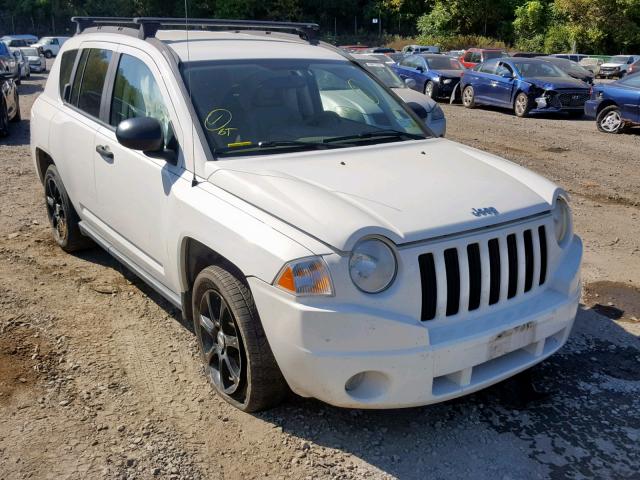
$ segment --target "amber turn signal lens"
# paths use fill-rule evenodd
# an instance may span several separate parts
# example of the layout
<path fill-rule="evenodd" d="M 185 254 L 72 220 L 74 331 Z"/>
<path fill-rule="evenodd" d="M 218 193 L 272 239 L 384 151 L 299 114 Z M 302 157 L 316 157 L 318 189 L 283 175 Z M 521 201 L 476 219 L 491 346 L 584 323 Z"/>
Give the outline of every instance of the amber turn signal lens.
<path fill-rule="evenodd" d="M 276 278 L 274 284 L 280 288 L 298 296 L 333 295 L 332 283 L 327 265 L 321 257 L 312 257 L 292 261 L 286 264 Z"/>

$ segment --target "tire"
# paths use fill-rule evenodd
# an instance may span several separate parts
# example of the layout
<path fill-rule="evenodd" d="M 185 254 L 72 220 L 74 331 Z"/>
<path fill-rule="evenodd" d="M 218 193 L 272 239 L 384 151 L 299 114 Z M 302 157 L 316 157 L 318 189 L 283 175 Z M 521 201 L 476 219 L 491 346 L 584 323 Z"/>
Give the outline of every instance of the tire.
<path fill-rule="evenodd" d="M 430 98 L 433 99 L 437 98 L 437 87 L 433 81 L 428 81 L 425 85 L 423 93 Z"/>
<path fill-rule="evenodd" d="M 53 55 L 51 51 L 47 50 L 44 53 L 45 58 L 50 59 L 54 56 Z"/>
<path fill-rule="evenodd" d="M 14 83 L 17 85 L 21 85 L 21 78 L 19 77 L 16 79 L 15 79 Z"/>
<path fill-rule="evenodd" d="M 22 120 L 19 99 L 19 94 L 16 88 L 15 92 L 15 96 L 16 96 L 15 100 L 16 104 L 16 113 L 12 119 L 11 118 L 11 122 L 19 122 Z"/>
<path fill-rule="evenodd" d="M 274 407 L 282 401 L 289 390 L 276 362 L 266 337 L 252 296 L 248 286 L 227 270 L 215 264 L 204 269 L 198 275 L 193 286 L 192 305 L 194 328 L 207 375 L 217 394 L 230 404 L 245 412 L 254 412 Z"/>
<path fill-rule="evenodd" d="M 619 106 L 611 105 L 606 107 L 599 112 L 596 118 L 596 122 L 598 130 L 605 133 L 618 134 L 624 130 L 625 123 L 622 119 Z"/>
<path fill-rule="evenodd" d="M 471 85 L 467 85 L 462 92 L 462 101 L 463 105 L 467 108 L 475 108 L 476 104 L 475 103 L 475 93 L 473 88 Z"/>
<path fill-rule="evenodd" d="M 68 253 L 87 248 L 93 245 L 92 241 L 88 238 L 83 236 L 79 228 L 79 218 L 76 211 L 71 203 L 55 165 L 50 165 L 47 170 L 44 177 L 45 197 L 45 203 L 49 220 L 53 230 L 54 239 L 60 248 Z"/>
<path fill-rule="evenodd" d="M 521 91 L 516 97 L 514 103 L 514 107 L 513 107 L 515 115 L 520 118 L 525 118 L 528 116 L 531 109 L 531 103 L 527 94 Z"/>
<path fill-rule="evenodd" d="M 6 102 L 0 95 L 0 137 L 4 137 L 8 136 L 9 132 L 9 123 L 8 112 Z"/>

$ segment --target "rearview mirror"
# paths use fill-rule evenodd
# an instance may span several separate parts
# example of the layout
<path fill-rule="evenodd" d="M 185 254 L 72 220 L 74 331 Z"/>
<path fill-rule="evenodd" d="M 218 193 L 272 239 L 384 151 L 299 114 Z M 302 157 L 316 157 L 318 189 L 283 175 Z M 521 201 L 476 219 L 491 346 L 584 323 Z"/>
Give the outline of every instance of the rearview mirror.
<path fill-rule="evenodd" d="M 404 81 L 406 87 L 413 89 L 416 85 L 416 81 L 414 79 L 410 78 L 406 78 Z"/>
<path fill-rule="evenodd" d="M 421 105 L 415 102 L 408 102 L 407 104 L 416 114 L 419 118 L 423 120 L 427 119 L 428 115 L 428 113 L 425 108 Z"/>
<path fill-rule="evenodd" d="M 120 122 L 116 130 L 116 137 L 119 143 L 124 147 L 145 152 L 158 152 L 164 150 L 164 138 L 162 126 L 157 119 L 150 117 L 135 117 Z"/>

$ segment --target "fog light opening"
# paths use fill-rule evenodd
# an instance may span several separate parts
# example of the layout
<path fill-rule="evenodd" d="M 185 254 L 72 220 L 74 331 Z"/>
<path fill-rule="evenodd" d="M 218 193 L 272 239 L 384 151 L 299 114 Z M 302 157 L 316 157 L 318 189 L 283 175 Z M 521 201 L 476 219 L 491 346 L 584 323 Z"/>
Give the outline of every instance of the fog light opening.
<path fill-rule="evenodd" d="M 373 371 L 366 371 L 357 373 L 348 379 L 345 384 L 345 392 L 354 399 L 363 400 L 371 400 L 386 393 L 389 387 L 390 381 L 387 375 L 381 372 Z"/>
<path fill-rule="evenodd" d="M 535 99 L 538 108 L 546 108 L 548 104 L 547 99 L 546 97 L 539 97 Z"/>

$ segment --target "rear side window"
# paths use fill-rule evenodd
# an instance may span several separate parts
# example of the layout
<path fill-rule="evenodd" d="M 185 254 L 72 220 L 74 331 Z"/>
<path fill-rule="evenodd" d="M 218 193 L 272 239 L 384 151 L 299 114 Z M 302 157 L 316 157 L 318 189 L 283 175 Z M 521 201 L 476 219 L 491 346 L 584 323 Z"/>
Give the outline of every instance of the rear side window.
<path fill-rule="evenodd" d="M 485 62 L 478 67 L 478 71 L 483 72 L 481 73 L 495 74 L 498 62 L 497 58 L 492 60 L 489 60 Z"/>
<path fill-rule="evenodd" d="M 77 107 L 93 117 L 99 118 L 102 93 L 112 53 L 111 51 L 100 49 L 88 49 L 87 55 L 83 50 L 83 55 L 86 59 L 83 66 L 81 78 L 76 73 L 76 83 L 80 78 L 79 87 L 77 91 Z M 74 99 L 72 94 L 72 100 Z"/>
<path fill-rule="evenodd" d="M 60 96 L 63 97 L 65 85 L 69 84 L 70 82 L 72 72 L 76 57 L 77 57 L 77 50 L 68 50 L 63 53 L 61 57 L 60 71 L 59 84 L 59 88 Z"/>

